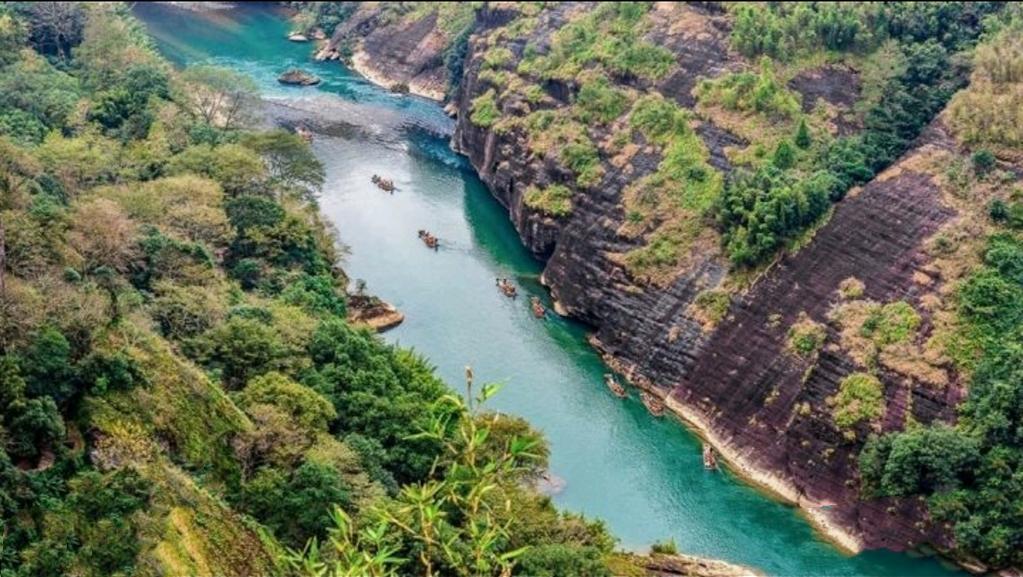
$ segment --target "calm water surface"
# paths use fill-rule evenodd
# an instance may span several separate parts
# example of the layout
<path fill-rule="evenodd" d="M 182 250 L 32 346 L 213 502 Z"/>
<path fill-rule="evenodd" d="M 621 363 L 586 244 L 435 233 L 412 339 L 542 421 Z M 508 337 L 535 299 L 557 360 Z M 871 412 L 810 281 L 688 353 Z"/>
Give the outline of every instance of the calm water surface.
<path fill-rule="evenodd" d="M 551 470 L 566 486 L 554 499 L 562 507 L 603 519 L 627 548 L 641 549 L 656 540 L 673 538 L 683 552 L 731 560 L 775 576 L 806 575 L 934 576 L 955 574 L 934 560 L 877 550 L 849 558 L 819 539 L 794 509 L 777 503 L 725 473 L 708 473 L 702 467 L 699 440 L 672 419 L 652 419 L 635 399 L 622 402 L 611 396 L 601 381 L 606 368 L 585 341 L 584 328 L 562 319 L 536 320 L 529 311 L 528 296 L 546 297 L 538 281 L 541 266 L 523 249 L 507 217 L 463 159 L 451 151 L 442 135 L 453 125 L 435 103 L 382 91 L 337 63 L 311 62 L 312 45 L 291 43 L 284 38 L 288 26 L 282 15 L 265 6 L 200 14 L 142 2 L 135 7 L 165 55 L 178 64 L 212 62 L 246 72 L 258 81 L 276 123 L 303 123 L 318 133 L 313 147 L 328 169 L 320 206 L 350 250 L 344 267 L 352 277 L 366 280 L 369 291 L 398 306 L 408 320 L 384 338 L 424 353 L 449 383 L 462 383 L 463 366 L 472 364 L 478 379 L 505 383 L 494 408 L 524 416 L 545 433 L 551 444 Z M 316 88 L 284 88 L 275 81 L 280 72 L 296 64 L 319 75 L 325 81 Z M 495 291 L 494 277 L 514 278 L 524 294 L 514 301 Z M 393 178 L 400 190 L 392 195 L 381 192 L 369 180 L 374 173 Z M 428 251 L 417 238 L 418 229 L 429 229 L 442 240 L 439 252 Z"/>

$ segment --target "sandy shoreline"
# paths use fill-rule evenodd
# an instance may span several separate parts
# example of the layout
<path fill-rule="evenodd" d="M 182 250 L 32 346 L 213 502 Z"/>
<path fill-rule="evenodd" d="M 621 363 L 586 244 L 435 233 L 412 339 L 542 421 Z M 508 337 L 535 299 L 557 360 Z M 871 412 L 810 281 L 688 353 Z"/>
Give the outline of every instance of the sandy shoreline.
<path fill-rule="evenodd" d="M 352 69 L 374 84 L 390 90 L 398 82 L 389 78 L 383 73 L 373 68 L 368 55 L 364 51 L 360 50 L 354 54 L 350 65 Z M 425 88 L 414 82 L 408 83 L 408 90 L 410 94 L 436 101 L 442 103 L 445 93 Z"/>
<path fill-rule="evenodd" d="M 733 472 L 741 478 L 787 503 L 797 506 L 817 531 L 828 541 L 847 553 L 855 554 L 864 550 L 864 545 L 860 537 L 833 522 L 825 512 L 808 506 L 807 500 L 792 483 L 777 475 L 755 466 L 738 450 L 719 436 L 699 413 L 676 400 L 669 394 L 664 400 L 666 406 L 692 430 L 712 445 Z"/>

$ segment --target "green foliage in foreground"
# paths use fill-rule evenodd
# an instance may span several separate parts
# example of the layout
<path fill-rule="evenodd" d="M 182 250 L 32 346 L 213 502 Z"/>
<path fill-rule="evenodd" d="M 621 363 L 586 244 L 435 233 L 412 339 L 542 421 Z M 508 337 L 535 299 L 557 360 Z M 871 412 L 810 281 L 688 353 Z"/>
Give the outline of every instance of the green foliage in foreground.
<path fill-rule="evenodd" d="M 600 525 L 588 525 L 573 517 L 559 517 L 548 504 L 523 491 L 521 485 L 547 457 L 543 441 L 527 429 L 525 436 L 497 434 L 505 417 L 481 412 L 482 404 L 498 390 L 496 386 L 484 385 L 479 396 L 473 399 L 470 382 L 469 402 L 450 394 L 437 401 L 446 406 L 423 432 L 415 435 L 444 445 L 429 480 L 404 487 L 396 497 L 364 511 L 360 519 L 354 519 L 341 509 L 334 509 L 329 548 L 322 550 L 315 539 L 302 550 L 291 550 L 284 559 L 297 575 L 311 576 L 380 575 L 512 575 L 521 562 L 521 575 L 610 575 L 601 558 L 611 551 L 611 543 Z M 534 548 L 524 544 L 530 532 L 542 527 L 550 536 L 543 545 Z M 528 510 L 534 515 L 521 515 Z"/>

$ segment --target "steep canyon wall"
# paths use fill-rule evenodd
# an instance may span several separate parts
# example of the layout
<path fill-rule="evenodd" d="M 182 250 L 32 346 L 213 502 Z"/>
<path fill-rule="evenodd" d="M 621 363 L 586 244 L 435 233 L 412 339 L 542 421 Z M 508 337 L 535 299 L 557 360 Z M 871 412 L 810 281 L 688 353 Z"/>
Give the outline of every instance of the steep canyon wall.
<path fill-rule="evenodd" d="M 514 67 L 530 51 L 549 51 L 554 35 L 580 14 L 595 9 L 592 3 L 562 2 L 529 16 L 529 25 L 511 35 L 493 33 L 520 15 L 510 3 L 492 3 L 478 12 L 458 92 L 448 95 L 459 118 L 452 145 L 466 155 L 510 218 L 526 247 L 546 263 L 543 276 L 559 311 L 593 327 L 593 342 L 612 365 L 633 383 L 668 399 L 668 405 L 715 443 L 743 474 L 803 507 L 825 532 L 849 549 L 881 547 L 902 549 L 926 543 L 949 547 L 947 530 L 931 523 L 921 500 L 862 499 L 856 459 L 869 433 L 903 429 L 907 422 L 951 421 L 965 392 L 948 362 L 921 354 L 933 330 L 925 301 L 943 288 L 941 274 L 925 274 L 932 259 L 926 243 L 958 214 L 943 198 L 940 181 L 922 159 L 953 152 L 956 144 L 938 119 L 894 166 L 868 184 L 851 192 L 799 251 L 789 251 L 752 278 L 736 278 L 710 222 L 695 240 L 692 251 L 671 277 L 654 282 L 631 274 L 623 255 L 643 245 L 643 237 L 624 233 L 629 222 L 624 198 L 631 184 L 659 169 L 663 152 L 636 136 L 625 156 L 610 152 L 613 128 L 587 127 L 601 154 L 600 182 L 578 191 L 575 174 L 552 154 L 537 153 L 521 124 L 482 125 L 472 120 L 475 102 L 495 88 L 492 48 L 508 49 Z M 709 3 L 654 3 L 643 32 L 645 40 L 667 49 L 675 59 L 668 73 L 655 80 L 626 73 L 611 74 L 614 85 L 634 93 L 657 92 L 689 109 L 698 105 L 694 92 L 701 80 L 754 66 L 729 48 L 730 17 Z M 842 289 L 851 278 L 863 285 L 851 304 L 904 302 L 925 313 L 901 364 L 890 358 L 875 369 L 883 385 L 883 417 L 843 428 L 835 424 L 834 405 L 845 377 L 868 369 L 862 355 L 851 349 L 839 312 L 848 299 Z M 438 41 L 436 15 L 413 22 L 381 24 L 380 15 L 367 10 L 339 28 L 330 46 L 335 48 L 350 35 L 362 38 L 360 52 L 373 69 L 389 71 L 381 84 L 407 83 L 412 91 L 439 99 L 444 90 L 443 43 Z M 801 96 L 804 113 L 819 105 L 828 109 L 834 136 L 858 130 L 860 120 L 852 112 L 861 88 L 857 72 L 843 65 L 822 65 L 792 77 L 788 86 Z M 559 111 L 574 104 L 579 86 L 570 81 L 552 79 L 541 82 L 542 98 L 530 102 L 506 91 L 500 102 L 502 116 L 523 119 L 536 110 Z M 729 150 L 747 145 L 742 135 L 712 116 L 698 116 L 692 124 L 707 150 L 709 166 L 726 173 L 733 169 Z M 556 185 L 575 189 L 570 215 L 550 216 L 525 201 L 530 188 Z M 823 344 L 812 356 L 795 355 L 789 345 L 790 330 L 804 319 L 824 328 Z M 709 321 L 698 309 L 700 294 L 726 291 L 731 299 L 722 318 Z"/>

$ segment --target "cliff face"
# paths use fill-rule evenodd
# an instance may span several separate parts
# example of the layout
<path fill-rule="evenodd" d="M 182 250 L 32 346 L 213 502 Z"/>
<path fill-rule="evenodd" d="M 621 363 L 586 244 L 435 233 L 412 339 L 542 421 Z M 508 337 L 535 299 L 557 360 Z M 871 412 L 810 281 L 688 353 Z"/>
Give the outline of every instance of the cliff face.
<path fill-rule="evenodd" d="M 741 292 L 734 294 L 722 319 L 711 323 L 697 311 L 698 296 L 730 283 L 729 266 L 715 237 L 703 240 L 668 282 L 652 283 L 632 278 L 621 256 L 642 242 L 633 235 L 621 234 L 628 218 L 622 200 L 630 184 L 656 170 L 662 156 L 641 141 L 626 165 L 604 161 L 601 183 L 573 196 L 571 214 L 556 219 L 526 205 L 527 188 L 572 182 L 573 174 L 553 158 L 533 153 L 523 130 L 480 126 L 472 120 L 474 103 L 492 87 L 486 72 L 486 53 L 496 43 L 486 24 L 472 40 L 458 101 L 458 124 L 453 146 L 468 156 L 494 195 L 506 208 L 525 245 L 547 264 L 542 276 L 561 312 L 593 326 L 593 341 L 610 363 L 633 383 L 667 397 L 669 405 L 711 439 L 745 474 L 801 506 L 834 538 L 850 549 L 869 547 L 906 548 L 925 542 L 947 547 L 949 538 L 939 527 L 932 527 L 919 500 L 861 500 L 856 459 L 869 432 L 903 428 L 910 417 L 918 422 L 951 421 L 963 389 L 938 360 L 922 371 L 881 369 L 885 410 L 879 422 L 842 429 L 835 425 L 832 408 L 844 378 L 864 368 L 863 357 L 849 352 L 836 311 L 841 305 L 840 285 L 852 277 L 865 285 L 860 302 L 904 301 L 920 309 L 922 296 L 941 284 L 940 278 L 922 278 L 918 271 L 928 263 L 924 242 L 956 214 L 942 202 L 938 184 L 927 171 L 919 169 L 919 158 L 954 147 L 940 123 L 931 128 L 896 166 L 841 202 L 807 247 L 778 261 Z M 657 91 L 687 107 L 695 105 L 693 90 L 701 77 L 713 77 L 742 66 L 741 58 L 728 51 L 728 18 L 705 6 L 655 6 L 645 38 L 669 49 L 676 60 L 671 72 L 656 83 L 626 76 L 613 79 L 619 86 Z M 805 111 L 815 103 L 828 107 L 833 134 L 846 134 L 860 123 L 851 110 L 860 93 L 857 75 L 843 66 L 825 66 L 793 77 L 788 86 L 802 96 Z M 540 14 L 527 35 L 503 43 L 519 59 L 529 45 L 542 48 L 575 12 L 590 9 L 581 3 L 563 3 Z M 710 118 L 702 118 L 694 126 L 709 153 L 709 163 L 718 170 L 731 170 L 727 147 L 743 144 L 743 138 Z M 824 326 L 826 337 L 821 350 L 807 359 L 789 352 L 788 332 L 802 317 Z M 571 104 L 578 86 L 550 80 L 544 84 L 544 108 L 557 109 Z M 911 346 L 922 346 L 932 331 L 926 314 Z M 611 135 L 590 127 L 595 140 L 605 142 Z M 511 101 L 502 112 L 514 115 L 521 104 Z"/>
<path fill-rule="evenodd" d="M 916 273 L 928 260 L 923 243 L 955 214 L 940 202 L 940 191 L 931 175 L 911 168 L 918 155 L 953 146 L 941 126 L 922 137 L 920 145 L 887 173 L 837 205 L 831 221 L 818 232 L 810 245 L 794 255 L 786 256 L 732 306 L 726 319 L 702 342 L 701 353 L 682 373 L 672 373 L 664 363 L 652 363 L 652 374 L 671 383 L 673 399 L 695 411 L 703 425 L 718 433 L 719 439 L 753 466 L 773 473 L 807 504 L 836 502 L 826 516 L 850 531 L 866 547 L 902 548 L 926 541 L 947 545 L 943 534 L 928 524 L 916 501 L 860 501 L 856 457 L 870 428 L 861 424 L 855 438 L 847 437 L 833 424 L 829 408 L 843 378 L 864 368 L 841 347 L 840 328 L 830 314 L 841 301 L 841 284 L 851 277 L 863 281 L 863 298 L 879 302 L 905 301 L 917 306 L 928 289 Z M 963 390 L 953 381 L 936 387 L 911 376 L 882 368 L 886 409 L 879 430 L 902 430 L 910 417 L 918 422 L 951 421 Z M 817 358 L 804 359 L 786 350 L 787 332 L 801 314 L 824 324 L 828 335 Z M 920 338 L 925 339 L 930 329 L 925 318 Z"/>
<path fill-rule="evenodd" d="M 525 137 L 517 131 L 502 132 L 476 127 L 470 120 L 471 101 L 487 88 L 479 81 L 483 46 L 477 40 L 469 57 L 460 95 L 455 147 L 468 156 L 496 198 L 509 210 L 510 217 L 528 249 L 548 262 L 543 277 L 561 313 L 573 316 L 595 327 L 594 338 L 601 350 L 611 355 L 630 378 L 643 379 L 648 371 L 637 369 L 659 361 L 666 373 L 683 374 L 703 339 L 700 324 L 684 312 L 700 291 L 720 284 L 727 269 L 714 244 L 666 287 L 651 288 L 632 280 L 618 257 L 638 243 L 617 233 L 627 218 L 622 207 L 622 193 L 629 183 L 655 170 L 660 159 L 656 153 L 641 151 L 633 156 L 627 169 L 608 167 L 601 184 L 574 198 L 571 217 L 557 220 L 527 206 L 523 198 L 529 185 L 572 182 L 572 173 L 550 157 L 538 158 L 528 151 Z M 723 71 L 728 64 L 726 27 L 720 15 L 686 7 L 685 18 L 672 24 L 664 16 L 651 34 L 678 55 L 678 68 L 658 85 L 660 90 L 682 102 L 692 102 L 691 90 L 699 76 Z M 578 3 L 564 3 L 542 14 L 528 41 L 541 42 L 563 26 L 572 12 L 586 9 Z M 573 98 L 571 87 L 552 81 L 544 86 L 553 108 L 566 105 Z M 705 124 L 712 153 L 736 138 L 713 125 Z M 521 54 L 527 41 L 522 39 L 512 47 Z M 651 378 L 650 384 L 667 388 L 659 379 Z M 698 23 L 689 28 L 678 25 L 685 21 Z M 621 79 L 642 86 L 636 79 Z"/>
<path fill-rule="evenodd" d="M 350 18 L 337 27 L 333 35 L 317 55 L 317 59 L 337 59 L 350 56 L 350 63 L 354 69 L 376 83 L 400 91 L 405 91 L 435 100 L 443 100 L 448 84 L 448 75 L 444 60 L 444 53 L 452 40 L 438 21 L 440 15 L 435 11 L 428 11 L 423 16 L 404 17 L 390 13 L 385 6 L 377 5 L 358 9 Z"/>

